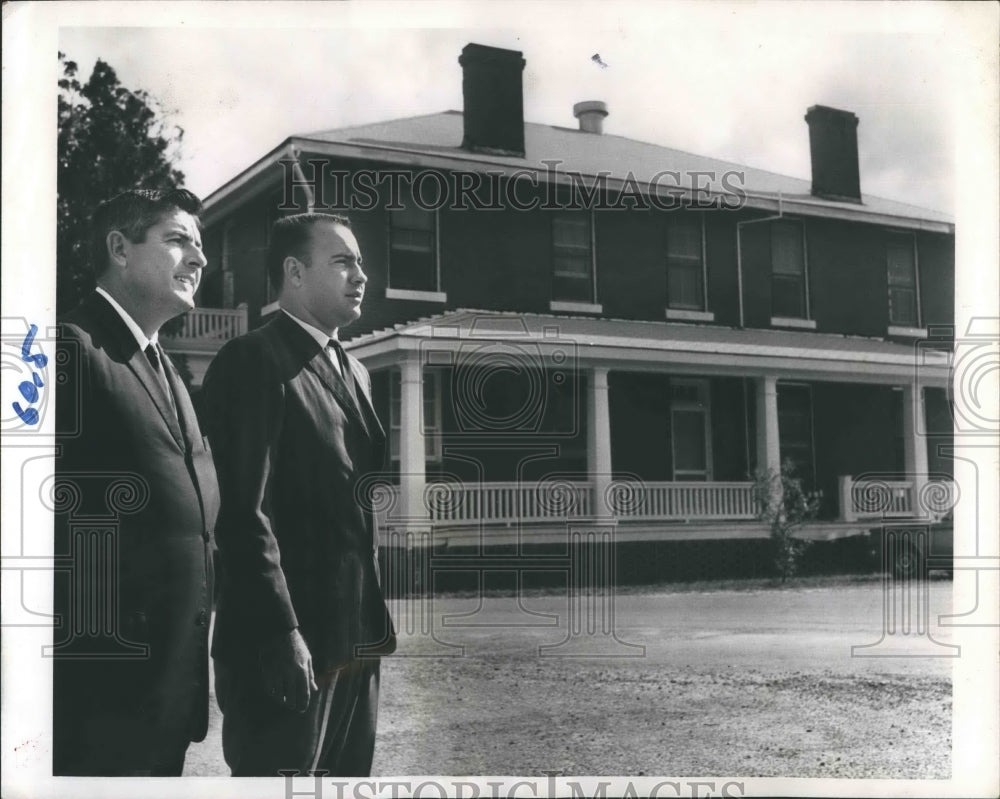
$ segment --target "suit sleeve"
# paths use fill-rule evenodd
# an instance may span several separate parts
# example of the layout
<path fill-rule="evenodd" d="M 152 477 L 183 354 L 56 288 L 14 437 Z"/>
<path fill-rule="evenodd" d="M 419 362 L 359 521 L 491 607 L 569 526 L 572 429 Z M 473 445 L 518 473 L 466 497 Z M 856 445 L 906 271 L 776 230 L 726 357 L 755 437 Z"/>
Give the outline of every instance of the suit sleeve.
<path fill-rule="evenodd" d="M 271 494 L 273 474 L 284 409 L 284 387 L 258 346 L 252 346 L 245 340 L 235 340 L 222 349 L 210 367 L 204 382 L 205 409 L 208 435 L 214 453 L 221 498 L 221 505 L 216 530 L 226 588 L 231 592 L 232 610 L 238 613 L 255 639 L 299 626 L 281 566 L 280 552 L 271 514 Z"/>

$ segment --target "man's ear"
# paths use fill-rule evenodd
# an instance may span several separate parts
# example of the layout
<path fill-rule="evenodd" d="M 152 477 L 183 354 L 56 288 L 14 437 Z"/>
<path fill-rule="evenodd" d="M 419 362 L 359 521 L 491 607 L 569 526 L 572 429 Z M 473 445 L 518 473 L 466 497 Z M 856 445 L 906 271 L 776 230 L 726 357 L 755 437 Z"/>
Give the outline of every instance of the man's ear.
<path fill-rule="evenodd" d="M 293 256 L 289 255 L 284 260 L 282 266 L 285 282 L 297 286 L 301 285 L 302 277 L 302 270 L 306 267 L 300 260 Z"/>
<path fill-rule="evenodd" d="M 121 231 L 113 230 L 106 235 L 106 248 L 109 261 L 113 264 L 120 267 L 125 267 L 127 263 L 127 247 L 128 241 L 125 235 Z"/>

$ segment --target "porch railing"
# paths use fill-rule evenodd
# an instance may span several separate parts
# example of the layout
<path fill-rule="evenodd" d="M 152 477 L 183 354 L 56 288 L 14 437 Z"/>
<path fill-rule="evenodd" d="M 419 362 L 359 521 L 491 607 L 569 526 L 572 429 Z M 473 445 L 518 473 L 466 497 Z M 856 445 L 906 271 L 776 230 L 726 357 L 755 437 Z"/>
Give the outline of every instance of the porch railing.
<path fill-rule="evenodd" d="M 611 486 L 608 499 L 611 512 L 618 518 L 653 520 L 690 520 L 757 519 L 757 510 L 753 492 L 753 484 L 746 482 L 635 482 L 615 481 Z"/>
<path fill-rule="evenodd" d="M 500 482 L 483 483 L 437 482 L 428 484 L 424 491 L 424 506 L 431 522 L 454 523 L 541 522 L 594 516 L 597 512 L 592 482 L 554 480 L 537 483 Z M 606 494 L 608 511 L 615 518 L 642 521 L 754 520 L 757 516 L 752 483 L 716 482 L 706 483 L 613 481 Z M 399 486 L 381 486 L 379 498 L 374 502 L 380 526 L 389 519 L 399 500 Z"/>
<path fill-rule="evenodd" d="M 474 483 L 441 482 L 429 484 L 425 491 L 425 504 L 432 521 L 454 522 L 539 521 L 588 516 L 592 514 L 592 486 L 587 482 L 554 481 L 533 484 L 512 482 Z"/>
<path fill-rule="evenodd" d="M 244 305 L 236 309 L 194 308 L 184 316 L 182 330 L 169 337 L 179 339 L 193 339 L 225 341 L 246 333 L 248 328 L 248 316 L 247 309 Z"/>
<path fill-rule="evenodd" d="M 953 508 L 958 497 L 956 484 L 949 480 L 931 480 L 924 482 L 917 494 L 913 480 L 854 480 L 852 476 L 839 476 L 840 514 L 845 521 L 890 518 L 940 518 Z"/>

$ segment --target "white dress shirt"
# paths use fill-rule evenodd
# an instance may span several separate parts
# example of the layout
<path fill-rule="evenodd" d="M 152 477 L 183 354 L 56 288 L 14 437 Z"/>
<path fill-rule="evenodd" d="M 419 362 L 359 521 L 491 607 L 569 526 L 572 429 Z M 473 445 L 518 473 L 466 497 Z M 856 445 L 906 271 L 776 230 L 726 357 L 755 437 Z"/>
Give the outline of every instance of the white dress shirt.
<path fill-rule="evenodd" d="M 327 346 L 331 338 L 336 339 L 336 336 L 331 336 L 323 331 L 310 324 L 305 322 L 283 308 L 282 311 L 286 314 L 313 338 L 319 345 L 325 353 L 328 359 L 337 373 L 343 377 L 339 360 L 333 350 Z"/>
<path fill-rule="evenodd" d="M 139 349 L 144 352 L 149 344 L 157 344 L 158 340 L 158 331 L 154 333 L 152 337 L 147 337 L 140 327 L 126 310 L 115 300 L 113 296 L 99 285 L 96 289 L 97 293 L 104 297 L 119 315 L 135 338 L 139 345 Z"/>

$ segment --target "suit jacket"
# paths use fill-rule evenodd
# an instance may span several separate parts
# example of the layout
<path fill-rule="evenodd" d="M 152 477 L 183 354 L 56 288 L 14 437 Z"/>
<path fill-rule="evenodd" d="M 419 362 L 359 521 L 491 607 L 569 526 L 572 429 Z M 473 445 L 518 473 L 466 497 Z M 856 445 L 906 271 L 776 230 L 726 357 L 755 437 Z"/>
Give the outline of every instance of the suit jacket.
<path fill-rule="evenodd" d="M 206 425 L 216 456 L 222 503 L 217 528 L 221 567 L 220 593 L 212 655 L 220 660 L 255 663 L 262 641 L 298 626 L 310 650 L 317 673 L 337 668 L 356 658 L 366 646 L 370 655 L 392 652 L 395 636 L 379 583 L 377 543 L 372 516 L 358 489 L 364 476 L 382 471 L 385 459 L 385 435 L 371 404 L 369 375 L 359 361 L 347 356 L 357 386 L 358 404 L 316 340 L 282 312 L 268 324 L 226 344 L 213 361 L 204 381 Z"/>
<path fill-rule="evenodd" d="M 54 773 L 118 773 L 143 769 L 161 748 L 204 738 L 207 727 L 208 693 L 208 630 L 212 592 L 212 533 L 218 508 L 218 488 L 211 455 L 183 383 L 167 357 L 163 362 L 177 407 L 176 416 L 159 379 L 119 314 L 96 292 L 61 322 L 57 358 L 56 556 L 64 567 L 55 577 L 55 609 L 59 618 L 54 635 Z M 112 618 L 89 630 L 85 620 L 99 612 L 99 605 L 87 605 L 87 590 L 107 599 Z M 94 572 L 91 567 L 110 558 L 113 565 Z"/>

